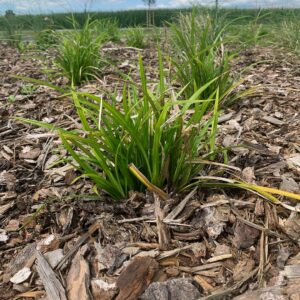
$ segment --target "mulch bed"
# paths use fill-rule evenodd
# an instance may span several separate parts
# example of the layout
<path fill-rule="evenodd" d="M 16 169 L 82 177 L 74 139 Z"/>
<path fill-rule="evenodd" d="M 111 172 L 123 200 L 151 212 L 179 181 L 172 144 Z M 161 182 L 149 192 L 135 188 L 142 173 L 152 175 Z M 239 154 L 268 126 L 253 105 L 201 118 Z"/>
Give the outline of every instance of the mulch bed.
<path fill-rule="evenodd" d="M 60 161 L 67 154 L 54 133 L 16 121 L 16 116 L 40 120 L 68 128 L 76 127 L 69 117 L 77 119 L 71 101 L 46 87 L 33 88 L 19 79 L 13 79 L 9 75 L 19 75 L 53 81 L 58 85 L 66 84 L 63 78 L 56 79 L 46 70 L 52 66 L 53 52 L 21 54 L 2 44 L 0 50 L 0 257 L 0 299 L 7 299 L 108 299 L 179 299 L 300 299 L 300 230 L 299 205 L 294 201 L 283 199 L 284 206 L 272 203 L 246 191 L 216 189 L 212 190 L 196 189 L 180 195 L 172 194 L 169 200 L 163 201 L 152 194 L 132 193 L 129 199 L 116 203 L 105 196 L 94 196 L 92 183 L 83 179 L 71 184 L 78 175 L 71 166 Z M 236 146 L 229 153 L 229 164 L 235 167 L 234 174 L 247 182 L 278 188 L 300 194 L 300 83 L 299 62 L 273 49 L 260 47 L 242 52 L 233 67 L 238 71 L 251 64 L 255 64 L 245 73 L 246 79 L 240 89 L 256 86 L 255 94 L 242 99 L 223 113 L 220 119 L 218 143 L 224 146 Z M 119 69 L 138 79 L 137 57 L 142 52 L 150 80 L 156 78 L 157 56 L 154 50 L 138 50 L 110 45 L 103 51 L 117 62 Z M 80 88 L 96 94 L 122 86 L 123 82 L 114 68 L 108 65 L 99 79 Z"/>

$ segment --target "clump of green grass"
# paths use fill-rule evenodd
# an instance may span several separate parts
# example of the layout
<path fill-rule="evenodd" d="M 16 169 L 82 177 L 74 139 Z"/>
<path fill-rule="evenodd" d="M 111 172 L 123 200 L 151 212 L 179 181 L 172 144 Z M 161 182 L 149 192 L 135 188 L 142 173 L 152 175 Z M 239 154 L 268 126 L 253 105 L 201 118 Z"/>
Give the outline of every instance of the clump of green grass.
<path fill-rule="evenodd" d="M 42 50 L 45 50 L 58 44 L 59 41 L 57 35 L 54 30 L 50 29 L 44 29 L 46 30 L 39 31 L 36 35 L 35 39 L 37 47 Z"/>
<path fill-rule="evenodd" d="M 217 122 L 219 111 L 219 91 L 218 87 L 206 100 L 199 100 L 199 96 L 214 83 L 216 79 L 206 83 L 188 99 L 181 101 L 179 95 L 167 96 L 167 88 L 165 83 L 162 59 L 160 55 L 160 80 L 156 91 L 152 92 L 148 89 L 145 72 L 140 58 L 141 91 L 134 85 L 124 86 L 121 104 L 114 95 L 107 101 L 100 97 L 86 93 L 72 92 L 72 97 L 82 125 L 82 130 L 67 131 L 62 128 L 57 130 L 65 147 L 71 155 L 82 175 L 91 178 L 99 189 L 103 190 L 116 199 L 126 199 L 130 190 L 143 191 L 146 187 L 130 172 L 128 165 L 133 164 L 149 179 L 151 183 L 160 188 L 167 186 L 170 190 L 180 190 L 186 186 L 195 175 L 204 167 L 196 160 L 200 157 L 209 158 L 217 152 L 215 141 L 217 130 Z M 198 104 L 207 102 L 212 103 L 212 110 L 205 109 L 191 113 L 191 108 Z M 44 124 L 34 121 L 28 122 L 54 129 L 48 124 Z"/>
<path fill-rule="evenodd" d="M 135 26 L 137 27 L 128 28 L 126 31 L 126 39 L 127 45 L 133 47 L 140 48 L 142 49 L 146 47 L 145 40 L 145 33 L 143 28 L 141 27 Z"/>
<path fill-rule="evenodd" d="M 281 26 L 282 30 L 280 36 L 276 37 L 277 41 L 279 37 L 279 45 L 283 46 L 284 48 L 288 49 L 297 54 L 300 55 L 300 21 L 295 19 L 290 19 L 290 20 L 282 22 Z"/>
<path fill-rule="evenodd" d="M 101 65 L 101 59 L 99 51 L 104 38 L 104 36 L 100 34 L 95 34 L 97 23 L 96 21 L 91 22 L 89 18 L 84 24 L 82 29 L 78 29 L 79 27 L 74 20 L 73 22 L 74 28 L 72 31 L 58 33 L 60 41 L 58 47 L 57 46 L 58 53 L 55 61 L 57 65 L 62 71 L 63 75 L 65 75 L 73 85 L 78 85 L 83 81 L 93 78 L 98 71 Z"/>
<path fill-rule="evenodd" d="M 106 18 L 108 19 L 103 19 L 97 20 L 97 32 L 101 35 L 103 35 L 103 38 L 105 42 L 111 41 L 112 42 L 119 42 L 120 40 L 120 30 L 118 22 L 116 19 Z"/>
<path fill-rule="evenodd" d="M 5 24 L 4 29 L 5 29 L 4 34 L 4 41 L 5 41 L 12 47 L 16 48 L 20 51 L 23 51 L 25 47 L 23 40 L 22 27 L 14 22 L 15 16 L 4 17 L 5 22 L 3 23 Z"/>
<path fill-rule="evenodd" d="M 189 97 L 207 83 L 216 78 L 216 80 L 200 95 L 203 99 L 207 99 L 218 87 L 220 99 L 222 99 L 228 94 L 233 82 L 230 76 L 231 67 L 230 62 L 233 56 L 226 50 L 222 40 L 222 33 L 224 28 L 220 29 L 217 23 L 208 15 L 199 14 L 196 9 L 190 14 L 180 15 L 176 23 L 171 24 L 171 35 L 172 47 L 170 55 L 175 69 L 175 77 L 182 87 L 185 87 L 184 94 L 187 99 Z"/>

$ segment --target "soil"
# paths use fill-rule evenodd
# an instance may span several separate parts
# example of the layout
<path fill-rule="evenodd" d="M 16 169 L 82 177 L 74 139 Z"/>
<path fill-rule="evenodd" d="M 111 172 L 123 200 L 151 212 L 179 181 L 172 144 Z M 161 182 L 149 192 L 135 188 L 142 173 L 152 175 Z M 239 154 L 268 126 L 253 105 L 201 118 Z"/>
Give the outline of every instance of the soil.
<path fill-rule="evenodd" d="M 218 189 L 208 190 L 198 188 L 185 194 L 172 194 L 170 200 L 162 201 L 150 193 L 143 194 L 132 192 L 129 199 L 115 203 L 105 195 L 94 196 L 92 182 L 82 179 L 72 183 L 78 174 L 70 165 L 60 160 L 67 155 L 55 133 L 18 121 L 16 117 L 30 118 L 69 128 L 75 128 L 77 119 L 71 100 L 48 88 L 29 84 L 11 76 L 16 75 L 51 81 L 58 86 L 67 83 L 63 77 L 56 77 L 48 70 L 53 69 L 53 51 L 46 51 L 42 53 L 30 51 L 21 54 L 5 45 L 0 45 L 0 281 L 0 299 L 231 299 L 298 299 L 300 295 L 300 227 L 299 206 L 296 201 L 280 198 L 281 203 L 273 203 L 247 191 Z M 245 81 L 239 86 L 242 91 L 255 86 L 255 93 L 244 97 L 225 111 L 220 118 L 218 144 L 233 147 L 228 153 L 229 165 L 235 167 L 231 172 L 248 183 L 277 188 L 300 194 L 300 70 L 298 61 L 275 49 L 258 47 L 242 52 L 235 61 L 234 68 L 237 72 L 252 64 L 245 72 Z M 103 52 L 116 62 L 119 69 L 138 80 L 138 54 L 142 54 L 149 78 L 154 82 L 157 75 L 157 57 L 154 49 L 139 50 L 109 44 Z M 99 79 L 82 86 L 81 89 L 97 94 L 107 90 L 121 89 L 123 82 L 114 67 L 107 65 Z"/>

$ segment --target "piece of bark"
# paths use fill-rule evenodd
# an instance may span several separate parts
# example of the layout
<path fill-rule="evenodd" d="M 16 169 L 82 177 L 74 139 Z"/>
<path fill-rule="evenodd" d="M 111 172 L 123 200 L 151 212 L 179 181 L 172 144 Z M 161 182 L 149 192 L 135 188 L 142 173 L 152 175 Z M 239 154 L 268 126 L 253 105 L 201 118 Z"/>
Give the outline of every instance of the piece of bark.
<path fill-rule="evenodd" d="M 197 190 L 196 188 L 192 190 L 178 205 L 166 216 L 165 220 L 174 220 L 183 210 L 186 206 L 187 204 L 192 198 L 195 194 Z"/>
<path fill-rule="evenodd" d="M 89 288 L 90 280 L 90 272 L 88 264 L 85 260 L 81 252 L 78 252 L 74 258 L 66 280 L 67 284 L 67 291 L 68 299 L 77 300 L 88 300 L 93 299 Z"/>
<path fill-rule="evenodd" d="M 157 271 L 159 266 L 157 262 L 153 258 L 149 257 L 138 257 L 133 259 L 131 263 L 123 271 L 120 275 L 117 281 L 117 286 L 120 291 L 116 299 L 117 300 L 133 300 L 138 299 L 139 296 L 144 292 L 151 282 Z"/>
<path fill-rule="evenodd" d="M 51 300 L 67 300 L 66 293 L 64 288 L 58 278 L 56 274 L 52 269 L 47 261 L 41 253 L 37 250 L 36 253 L 37 262 L 36 263 L 36 268 L 39 275 L 42 281 L 46 291 L 48 299 Z"/>
<path fill-rule="evenodd" d="M 3 281 L 7 283 L 10 279 L 12 275 L 13 275 L 26 266 L 30 268 L 34 261 L 35 257 L 35 249 L 36 245 L 37 244 L 33 243 L 28 245 L 20 251 L 16 258 L 12 259 L 12 260 L 9 265 L 3 276 Z M 30 265 L 29 262 L 33 262 Z"/>
<path fill-rule="evenodd" d="M 180 279 L 172 279 L 162 283 L 156 282 L 152 283 L 147 289 L 144 294 L 139 298 L 142 300 L 193 300 L 200 299 L 201 295 L 198 289 L 193 285 L 193 281 L 190 279 L 178 278 Z"/>
<path fill-rule="evenodd" d="M 279 120 L 278 119 L 271 116 L 263 116 L 262 120 L 263 118 L 263 120 L 268 122 L 274 125 L 282 126 L 284 123 L 283 121 Z"/>
<path fill-rule="evenodd" d="M 57 264 L 56 270 L 60 270 L 71 257 L 77 252 L 80 247 L 94 232 L 100 228 L 100 224 L 98 223 L 96 223 L 91 225 L 86 233 L 80 237 L 73 247 L 68 251 L 58 265 Z"/>
<path fill-rule="evenodd" d="M 112 300 L 117 295 L 118 291 L 118 289 L 115 283 L 111 283 L 111 284 L 101 279 L 95 279 L 91 281 L 92 292 L 93 298 L 95 300 Z"/>
<path fill-rule="evenodd" d="M 214 287 L 208 282 L 204 279 L 204 277 L 200 275 L 196 275 L 195 277 L 194 275 L 194 280 L 200 285 L 204 292 L 206 294 L 211 293 L 209 292 L 213 291 Z"/>
<path fill-rule="evenodd" d="M 248 274 L 254 269 L 255 265 L 255 261 L 251 259 L 246 259 L 248 260 L 242 260 L 238 262 L 235 266 L 233 270 L 233 280 L 236 282 L 240 281 L 247 277 Z"/>
<path fill-rule="evenodd" d="M 160 250 L 168 250 L 170 246 L 170 232 L 168 227 L 164 222 L 163 224 L 164 217 L 164 213 L 161 207 L 161 202 L 159 197 L 155 194 L 154 193 L 155 205 L 155 212 L 157 231 L 158 235 L 159 247 Z"/>
<path fill-rule="evenodd" d="M 257 240 L 259 236 L 259 230 L 249 226 L 246 224 L 242 222 L 238 222 L 235 228 L 234 233 L 234 237 L 233 241 L 235 246 L 239 249 L 244 249 L 248 248 L 254 244 Z"/>

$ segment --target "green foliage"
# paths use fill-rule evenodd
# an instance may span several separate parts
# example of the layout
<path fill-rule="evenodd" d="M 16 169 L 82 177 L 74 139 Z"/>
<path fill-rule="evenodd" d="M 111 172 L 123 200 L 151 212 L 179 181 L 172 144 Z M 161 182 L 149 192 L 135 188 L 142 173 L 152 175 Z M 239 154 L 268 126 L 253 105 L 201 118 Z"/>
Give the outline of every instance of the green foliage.
<path fill-rule="evenodd" d="M 82 27 L 86 19 L 86 12 L 80 13 L 64 13 L 45 15 L 19 15 L 15 16 L 15 21 L 18 26 L 22 26 L 26 30 L 32 30 L 34 24 L 38 24 L 43 27 L 38 29 L 41 30 L 49 28 L 49 22 L 45 21 L 45 19 L 51 20 L 53 27 L 59 29 L 72 29 L 73 27 L 67 19 L 73 16 L 78 24 Z M 120 27 L 125 28 L 135 26 L 145 26 L 145 18 L 146 10 L 129 10 L 131 11 L 89 12 L 89 14 L 93 20 L 112 19 L 116 19 Z M 262 14 L 271 12 L 271 17 L 263 19 L 261 23 L 273 25 L 280 24 L 283 20 L 288 21 L 293 16 L 300 20 L 300 9 L 263 9 Z M 225 15 L 228 22 L 237 18 L 244 17 L 245 19 L 240 19 L 239 24 L 246 25 L 249 23 L 249 18 L 254 19 L 257 15 L 257 9 L 219 9 L 218 15 L 221 16 Z M 171 22 L 177 18 L 180 13 L 190 13 L 192 9 L 155 9 L 155 25 L 160 27 L 163 26 L 165 22 Z M 212 17 L 216 14 L 214 9 L 201 8 L 201 10 L 210 13 Z M 0 17 L 0 28 L 4 27 L 4 16 Z"/>
<path fill-rule="evenodd" d="M 35 41 L 36 39 L 36 43 L 39 49 L 44 50 L 45 50 L 58 44 L 59 40 L 56 33 L 52 30 L 50 29 L 46 29 L 37 33 L 36 36 Z"/>
<path fill-rule="evenodd" d="M 20 91 L 22 95 L 31 95 L 37 90 L 37 86 L 30 83 L 22 85 L 21 90 L 22 91 Z"/>
<path fill-rule="evenodd" d="M 154 27 L 149 28 L 149 36 L 151 41 L 158 44 L 161 42 L 162 38 L 162 34 L 163 28 L 161 28 L 153 26 Z"/>
<path fill-rule="evenodd" d="M 7 98 L 8 103 L 13 104 L 15 101 L 16 97 L 13 95 L 9 95 Z"/>
<path fill-rule="evenodd" d="M 14 14 L 13 10 L 6 10 L 5 12 L 5 16 L 6 18 L 13 17 L 15 16 L 15 12 Z"/>
<path fill-rule="evenodd" d="M 14 15 L 10 15 L 7 17 L 5 17 L 4 27 L 3 27 L 5 30 L 4 35 L 4 39 L 11 47 L 15 47 L 16 48 L 20 51 L 24 50 L 23 36 L 22 33 L 22 27 L 14 22 L 15 21 L 15 17 Z"/>
<path fill-rule="evenodd" d="M 120 41 L 120 30 L 118 22 L 116 19 L 99 19 L 97 23 L 97 29 L 99 33 L 99 34 L 103 35 L 104 39 L 104 41 L 109 41 L 116 42 Z"/>
<path fill-rule="evenodd" d="M 244 25 L 235 24 L 233 32 L 231 32 L 233 38 L 232 40 L 233 44 L 237 44 L 243 47 L 247 47 L 250 45 L 254 45 L 254 46 L 266 41 L 266 38 L 269 36 L 270 32 L 267 27 L 266 22 L 270 16 L 270 12 L 264 13 L 263 14 L 261 9 L 254 18 L 246 19 L 248 23 Z"/>
<path fill-rule="evenodd" d="M 107 100 L 91 94 L 72 91 L 72 97 L 83 129 L 70 131 L 58 129 L 63 144 L 76 162 L 78 168 L 83 175 L 93 180 L 98 188 L 105 191 L 115 199 L 122 199 L 128 197 L 129 190 L 138 190 L 143 191 L 145 187 L 130 171 L 128 167 L 132 163 L 149 179 L 151 183 L 161 188 L 167 185 L 169 189 L 182 190 L 201 169 L 203 165 L 196 161 L 203 154 L 207 159 L 217 151 L 215 145 L 216 127 L 219 111 L 218 107 L 219 99 L 218 88 L 206 100 L 198 100 L 200 95 L 213 84 L 215 79 L 207 83 L 187 100 L 179 101 L 179 95 L 168 96 L 167 89 L 164 83 L 164 75 L 162 59 L 160 55 L 160 80 L 156 91 L 151 92 L 147 85 L 146 77 L 143 65 L 140 58 L 140 73 L 142 85 L 142 95 L 135 85 L 124 86 L 122 101 L 118 102 L 115 95 Z M 202 111 L 196 110 L 191 116 L 190 109 L 196 105 L 207 102 L 212 103 L 212 110 L 202 107 Z M 48 128 L 52 128 L 50 124 L 27 120 L 27 122 Z"/>
<path fill-rule="evenodd" d="M 136 27 L 138 26 L 132 28 L 128 28 L 126 32 L 126 37 L 127 45 L 132 47 L 141 48 L 145 48 L 145 33 L 143 28 L 141 27 Z"/>
<path fill-rule="evenodd" d="M 292 19 L 291 20 L 282 22 L 280 30 L 282 34 L 278 35 L 275 32 L 275 38 L 281 46 L 292 51 L 293 52 L 299 55 L 300 55 L 300 20 Z"/>
<path fill-rule="evenodd" d="M 79 85 L 82 81 L 92 79 L 98 71 L 101 65 L 101 60 L 99 50 L 104 38 L 105 37 L 97 32 L 97 22 L 95 21 L 91 22 L 88 18 L 82 29 L 78 29 L 78 24 L 73 20 L 74 29 L 72 31 L 64 32 L 57 32 L 60 41 L 57 48 L 58 52 L 56 59 L 56 63 L 63 73 L 70 81 L 74 85 Z"/>
<path fill-rule="evenodd" d="M 175 70 L 175 74 L 176 80 L 180 83 L 182 87 L 185 87 L 184 94 L 186 98 L 190 97 L 193 93 L 212 80 L 217 78 L 200 96 L 206 100 L 218 87 L 221 100 L 228 94 L 233 82 L 230 76 L 230 62 L 232 57 L 226 50 L 221 38 L 222 31 L 219 27 L 209 15 L 204 16 L 199 14 L 194 9 L 193 13 L 179 16 L 177 23 L 171 24 L 171 31 L 172 49 L 170 54 Z"/>

